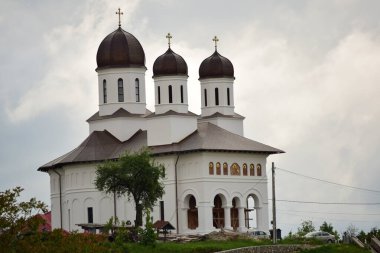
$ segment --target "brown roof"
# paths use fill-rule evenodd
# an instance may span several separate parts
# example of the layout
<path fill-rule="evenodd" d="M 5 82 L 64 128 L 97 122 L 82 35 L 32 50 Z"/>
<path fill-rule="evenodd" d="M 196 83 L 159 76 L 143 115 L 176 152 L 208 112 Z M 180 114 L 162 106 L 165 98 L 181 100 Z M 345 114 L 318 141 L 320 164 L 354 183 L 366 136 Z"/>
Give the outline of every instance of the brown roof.
<path fill-rule="evenodd" d="M 153 65 L 153 77 L 164 76 L 180 75 L 184 75 L 187 76 L 188 74 L 188 68 L 186 63 L 184 59 L 169 48 L 164 54 L 158 57 L 155 61 Z"/>
<path fill-rule="evenodd" d="M 221 55 L 215 50 L 215 52 L 209 57 L 204 60 L 201 64 L 199 68 L 199 79 L 212 78 L 219 78 L 221 77 L 234 78 L 234 69 L 232 64 L 230 60 L 225 57 Z"/>
<path fill-rule="evenodd" d="M 149 115 L 145 117 L 148 118 L 162 116 L 174 115 L 181 116 L 198 116 L 198 115 L 189 111 L 186 113 L 181 113 L 171 110 L 170 110 L 166 112 L 161 114 L 152 113 Z"/>
<path fill-rule="evenodd" d="M 213 114 L 208 116 L 201 117 L 200 119 L 206 119 L 218 117 L 230 118 L 234 118 L 245 119 L 245 117 L 239 114 L 235 113 L 233 114 L 235 115 L 225 115 L 219 112 L 217 112 Z"/>
<path fill-rule="evenodd" d="M 179 142 L 171 144 L 154 146 L 150 146 L 153 155 L 158 155 L 174 153 L 198 152 L 203 151 L 261 153 L 272 154 L 285 153 L 283 151 L 230 132 L 215 125 L 210 123 L 199 123 L 197 130 Z M 53 168 L 57 168 L 67 164 L 74 163 L 96 162 L 111 159 L 116 159 L 126 151 L 135 152 L 143 147 L 147 146 L 147 131 L 138 130 L 131 138 L 123 142 L 120 141 L 105 129 L 104 131 L 94 131 L 76 148 L 72 151 L 40 167 L 38 170 L 42 171 L 46 171 Z"/>
<path fill-rule="evenodd" d="M 110 115 L 101 116 L 99 115 L 99 111 L 97 112 L 88 119 L 87 118 L 87 122 L 112 118 L 125 117 L 144 117 L 153 113 L 147 109 L 145 114 L 137 114 L 131 113 L 123 108 L 120 108 L 112 114 Z"/>

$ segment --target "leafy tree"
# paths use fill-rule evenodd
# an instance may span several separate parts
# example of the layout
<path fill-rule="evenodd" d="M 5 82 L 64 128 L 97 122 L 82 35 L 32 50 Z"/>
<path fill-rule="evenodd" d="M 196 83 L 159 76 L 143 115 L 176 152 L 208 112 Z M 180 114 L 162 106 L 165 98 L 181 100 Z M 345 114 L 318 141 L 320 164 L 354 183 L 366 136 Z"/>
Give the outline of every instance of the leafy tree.
<path fill-rule="evenodd" d="M 113 192 L 119 195 L 127 195 L 128 199 L 133 199 L 135 203 L 136 216 L 135 223 L 136 226 L 142 226 L 143 209 L 152 209 L 158 199 L 161 198 L 164 193 L 164 186 L 162 180 L 165 176 L 165 170 L 164 166 L 155 162 L 152 158 L 150 153 L 147 149 L 143 149 L 138 152 L 130 154 L 128 152 L 121 156 L 118 160 L 108 161 L 98 166 L 96 173 L 97 176 L 95 182 L 96 187 L 100 190 L 108 193 Z"/>
<path fill-rule="evenodd" d="M 10 247 L 17 243 L 17 238 L 20 234 L 32 231 L 37 231 L 38 227 L 43 222 L 42 218 L 34 215 L 40 212 L 47 212 L 47 206 L 42 202 L 32 198 L 28 201 L 20 202 L 18 200 L 23 189 L 20 187 L 16 187 L 0 193 L 0 247 L 3 249 Z"/>
<path fill-rule="evenodd" d="M 352 224 L 350 224 L 347 228 L 345 232 L 346 235 L 350 237 L 356 236 L 357 232 L 358 232 L 358 228 Z"/>
<path fill-rule="evenodd" d="M 334 229 L 331 223 L 327 223 L 325 220 L 322 225 L 320 227 L 320 231 L 328 232 L 329 233 L 335 236 L 336 239 L 339 239 L 339 235 L 337 231 L 335 230 L 334 232 Z"/>
<path fill-rule="evenodd" d="M 311 220 L 307 220 L 302 222 L 300 227 L 298 227 L 298 230 L 297 235 L 301 237 L 307 234 L 307 233 L 315 231 L 315 228 Z"/>

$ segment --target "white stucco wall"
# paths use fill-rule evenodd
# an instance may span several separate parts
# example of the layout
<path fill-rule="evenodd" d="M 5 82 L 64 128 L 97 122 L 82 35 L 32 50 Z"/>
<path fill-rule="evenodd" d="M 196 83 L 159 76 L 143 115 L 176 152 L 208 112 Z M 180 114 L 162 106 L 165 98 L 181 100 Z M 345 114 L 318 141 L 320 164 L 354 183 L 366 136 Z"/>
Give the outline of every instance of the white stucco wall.
<path fill-rule="evenodd" d="M 199 124 L 200 123 L 204 122 L 208 122 L 218 126 L 230 132 L 237 134 L 241 136 L 244 136 L 244 129 L 243 124 L 244 118 L 237 118 L 217 117 L 213 117 L 211 118 L 202 118 L 198 119 Z"/>

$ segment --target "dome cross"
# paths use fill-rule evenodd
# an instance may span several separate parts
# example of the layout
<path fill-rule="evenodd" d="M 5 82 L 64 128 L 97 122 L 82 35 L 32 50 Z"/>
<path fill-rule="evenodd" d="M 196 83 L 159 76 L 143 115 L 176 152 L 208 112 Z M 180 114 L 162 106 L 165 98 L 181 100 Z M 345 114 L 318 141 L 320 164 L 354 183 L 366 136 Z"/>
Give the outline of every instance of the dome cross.
<path fill-rule="evenodd" d="M 119 21 L 119 25 L 118 23 L 119 27 L 121 27 L 121 21 L 120 16 L 124 14 L 123 11 L 122 13 L 120 8 L 117 9 L 119 10 L 115 13 L 118 14 Z"/>
<path fill-rule="evenodd" d="M 168 40 L 168 45 L 170 49 L 171 43 L 172 35 L 169 33 L 166 35 L 166 37 Z"/>
<path fill-rule="evenodd" d="M 217 51 L 217 43 L 219 40 L 217 36 L 213 36 L 215 37 L 211 40 L 213 40 L 215 44 L 215 51 Z"/>

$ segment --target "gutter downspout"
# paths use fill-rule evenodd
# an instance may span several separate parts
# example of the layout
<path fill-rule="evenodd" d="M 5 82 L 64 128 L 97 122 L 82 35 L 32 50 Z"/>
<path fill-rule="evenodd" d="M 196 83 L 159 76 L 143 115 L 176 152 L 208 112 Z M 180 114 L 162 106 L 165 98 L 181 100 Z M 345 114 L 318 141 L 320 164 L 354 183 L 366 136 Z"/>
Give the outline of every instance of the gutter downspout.
<path fill-rule="evenodd" d="M 178 187 L 177 170 L 177 165 L 179 158 L 180 154 L 178 153 L 177 152 L 177 157 L 175 165 L 175 198 L 176 202 L 175 200 L 176 206 L 176 227 L 177 235 L 179 232 L 179 223 L 178 216 L 179 218 L 178 209 Z"/>
<path fill-rule="evenodd" d="M 59 192 L 60 208 L 60 229 L 63 229 L 63 225 L 62 208 L 62 189 L 61 178 L 61 174 L 59 174 L 55 169 L 51 170 L 58 175 L 59 179 Z"/>

